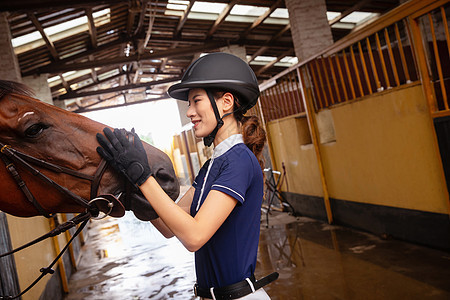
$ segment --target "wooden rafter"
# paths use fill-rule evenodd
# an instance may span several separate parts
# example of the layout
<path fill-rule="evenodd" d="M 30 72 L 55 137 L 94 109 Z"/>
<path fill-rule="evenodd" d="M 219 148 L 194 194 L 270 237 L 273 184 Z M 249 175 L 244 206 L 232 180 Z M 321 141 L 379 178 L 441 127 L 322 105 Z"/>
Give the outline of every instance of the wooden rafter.
<path fill-rule="evenodd" d="M 207 39 L 211 37 L 214 32 L 216 31 L 219 26 L 225 19 L 229 14 L 234 6 L 238 1 L 237 0 L 233 0 L 228 4 L 226 6 L 215 21 L 212 27 L 210 28 L 206 37 Z"/>
<path fill-rule="evenodd" d="M 136 6 L 136 2 L 135 1 L 131 1 L 132 5 L 128 10 L 128 16 L 126 26 L 126 31 L 128 36 L 131 36 L 136 14 L 140 12 L 140 11 L 139 7 Z"/>
<path fill-rule="evenodd" d="M 86 97 L 90 96 L 103 94 L 121 91 L 140 88 L 161 84 L 168 83 L 180 80 L 180 77 L 175 77 L 173 78 L 169 78 L 150 82 L 133 84 L 129 84 L 111 88 L 97 90 L 93 91 L 81 92 L 78 93 L 74 92 L 70 92 L 59 96 L 57 100 L 64 100 L 82 97 Z"/>
<path fill-rule="evenodd" d="M 65 79 L 61 73 L 59 75 L 61 82 L 64 87 L 66 91 L 66 92 L 70 92 L 71 90 L 70 86 Z"/>
<path fill-rule="evenodd" d="M 157 98 L 141 100 L 130 102 L 125 101 L 125 103 L 105 106 L 93 108 L 89 108 L 107 100 L 100 100 L 96 103 L 93 103 L 75 110 L 72 112 L 78 113 L 82 113 L 95 111 L 107 109 L 112 108 L 117 108 L 122 107 L 139 104 L 158 101 L 161 100 L 166 100 L 168 96 L 162 96 L 158 98 Z M 126 99 L 125 94 L 121 93 L 110 98 L 115 98 L 121 95 Z"/>
<path fill-rule="evenodd" d="M 98 80 L 98 81 L 84 86 L 77 89 L 76 88 L 76 92 L 81 92 L 79 91 L 94 87 L 95 86 L 106 83 L 112 80 L 124 75 L 124 73 L 118 73 L 118 74 L 110 76 L 110 77 L 102 79 L 103 80 Z"/>
<path fill-rule="evenodd" d="M 91 68 L 91 76 L 93 81 L 97 83 L 98 81 L 98 76 L 96 71 L 95 68 Z M 95 60 L 93 55 L 90 55 L 89 57 L 89 61 L 93 61 Z"/>
<path fill-rule="evenodd" d="M 97 48 L 97 32 L 93 16 L 93 12 L 92 8 L 86 8 L 85 10 L 88 21 L 88 25 L 91 43 L 92 48 Z"/>
<path fill-rule="evenodd" d="M 286 51 L 276 58 L 276 59 L 265 65 L 256 72 L 254 73 L 257 75 L 261 74 L 262 73 L 274 65 L 285 57 L 291 54 L 292 52 L 292 50 L 288 50 Z"/>
<path fill-rule="evenodd" d="M 59 65 L 49 66 L 43 67 L 39 70 L 44 73 L 55 73 L 79 70 L 88 69 L 98 67 L 117 65 L 134 62 L 142 60 L 160 59 L 164 57 L 171 57 L 183 55 L 187 55 L 195 53 L 201 51 L 208 51 L 220 48 L 229 45 L 225 42 L 213 42 L 197 46 L 172 49 L 164 51 L 160 51 L 155 53 L 148 53 L 141 55 L 136 54 L 129 56 L 118 57 L 110 59 L 97 60 L 92 62 L 85 62 L 73 64 Z"/>
<path fill-rule="evenodd" d="M 27 15 L 41 35 L 47 47 L 50 52 L 52 57 L 55 61 L 59 61 L 59 56 L 53 43 L 49 38 L 45 32 L 42 26 L 37 18 L 34 13 L 28 13 Z"/>
<path fill-rule="evenodd" d="M 149 22 L 145 38 L 143 42 L 140 46 L 138 50 L 139 53 L 142 53 L 145 48 L 146 48 L 148 43 L 150 39 L 153 28 L 153 24 L 154 24 L 156 18 L 156 14 L 157 6 L 155 6 L 154 10 L 153 10 L 150 5 L 150 13 Z"/>
<path fill-rule="evenodd" d="M 43 68 L 39 68 L 25 72 L 21 75 L 26 76 L 32 75 L 38 73 L 53 73 L 47 70 L 51 69 L 66 65 L 69 65 L 73 63 L 77 63 L 77 60 L 84 58 L 88 58 L 91 55 L 99 54 L 106 50 L 116 46 L 128 43 L 132 39 L 119 38 L 119 39 L 103 45 L 97 47 L 97 49 L 93 49 L 77 54 L 71 56 L 60 60 L 56 62 L 53 62 Z"/>
<path fill-rule="evenodd" d="M 257 18 L 252 24 L 252 25 L 243 32 L 240 36 L 241 39 L 245 39 L 248 34 L 254 29 L 265 21 L 284 1 L 285 0 L 278 0 L 262 15 Z"/>
<path fill-rule="evenodd" d="M 350 8 L 341 13 L 340 15 L 329 21 L 329 24 L 330 26 L 338 22 L 353 12 L 359 9 L 368 3 L 372 1 L 373 0 L 361 0 Z"/>
<path fill-rule="evenodd" d="M 161 71 L 163 71 L 164 70 L 166 65 L 168 61 L 168 57 L 164 57 L 163 59 L 162 57 L 161 63 L 159 69 Z M 178 42 L 175 42 L 171 47 L 171 49 L 173 49 L 177 47 L 178 46 Z"/>
<path fill-rule="evenodd" d="M 175 37 L 179 36 L 181 33 L 183 27 L 193 6 L 195 2 L 195 0 L 190 0 L 190 1 L 187 7 L 179 21 L 177 27 L 174 32 L 173 35 Z"/>
<path fill-rule="evenodd" d="M 254 60 L 257 56 L 261 55 L 268 49 L 270 44 L 275 43 L 283 34 L 289 30 L 290 30 L 290 24 L 288 24 L 280 31 L 270 39 L 267 41 L 265 45 L 258 49 L 258 51 L 253 54 L 249 61 L 250 62 Z"/>
<path fill-rule="evenodd" d="M 34 0 L 21 0 L 19 1 L 2 1 L 2 4 L 0 6 L 0 11 L 25 11 L 29 10 L 36 11 L 43 11 L 48 10 L 49 7 L 53 9 L 74 8 L 74 7 L 83 8 L 90 6 L 97 6 L 103 4 L 108 4 L 110 5 L 123 2 L 123 0 L 42 0 L 38 1 Z"/>
<path fill-rule="evenodd" d="M 137 27 L 136 28 L 133 35 L 135 35 L 134 36 L 139 34 L 143 27 L 145 16 L 147 9 L 148 0 L 143 0 L 142 3 L 141 10 Z"/>

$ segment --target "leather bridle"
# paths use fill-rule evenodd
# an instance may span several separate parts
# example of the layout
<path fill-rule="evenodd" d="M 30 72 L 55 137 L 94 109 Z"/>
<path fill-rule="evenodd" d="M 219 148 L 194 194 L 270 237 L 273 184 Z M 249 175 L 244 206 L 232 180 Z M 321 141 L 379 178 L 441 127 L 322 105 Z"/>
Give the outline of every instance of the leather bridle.
<path fill-rule="evenodd" d="M 60 192 L 67 196 L 73 201 L 87 209 L 93 216 L 97 216 L 99 212 L 97 208 L 93 204 L 92 200 L 89 201 L 57 183 L 35 168 L 33 165 L 47 169 L 57 173 L 63 173 L 82 179 L 87 180 L 91 182 L 90 195 L 91 199 L 96 199 L 99 184 L 107 165 L 106 161 L 102 159 L 94 175 L 89 175 L 61 166 L 56 165 L 34 157 L 16 150 L 9 145 L 6 145 L 0 142 L 0 156 L 5 163 L 6 167 L 30 203 L 33 204 L 39 213 L 48 218 L 52 216 L 40 204 L 33 195 L 21 177 L 16 168 L 15 163 L 19 164 L 29 170 L 31 173 L 50 185 Z"/>
<path fill-rule="evenodd" d="M 119 216 L 123 216 L 125 209 L 121 203 L 112 195 L 97 195 L 99 185 L 108 163 L 102 159 L 94 175 L 89 175 L 61 166 L 56 165 L 18 151 L 11 147 L 0 142 L 0 156 L 12 176 L 28 200 L 36 209 L 41 214 L 47 218 L 56 217 L 54 214 L 48 213 L 36 199 L 29 189 L 17 170 L 15 164 L 19 164 L 36 176 L 86 209 L 86 211 L 76 216 L 70 220 L 58 226 L 46 234 L 20 247 L 6 253 L 0 254 L 0 258 L 14 253 L 37 243 L 47 238 L 55 236 L 81 223 L 75 233 L 58 255 L 48 267 L 39 269 L 42 274 L 31 284 L 27 288 L 17 295 L 13 296 L 4 296 L 0 295 L 0 299 L 12 299 L 19 298 L 29 290 L 45 275 L 54 273 L 53 266 L 63 254 L 73 240 L 83 229 L 91 217 L 97 217 L 100 211 L 104 212 L 106 217 L 108 215 Z M 91 182 L 89 201 L 57 183 L 38 170 L 33 165 L 41 167 L 54 172 L 67 174 L 82 179 L 87 180 Z M 115 211 L 113 215 L 113 208 Z"/>

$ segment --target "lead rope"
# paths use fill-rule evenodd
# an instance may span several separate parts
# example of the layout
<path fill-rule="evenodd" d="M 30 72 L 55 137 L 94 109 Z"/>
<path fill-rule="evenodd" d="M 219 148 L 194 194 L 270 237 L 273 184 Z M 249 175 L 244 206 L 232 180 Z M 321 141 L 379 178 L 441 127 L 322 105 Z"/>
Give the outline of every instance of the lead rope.
<path fill-rule="evenodd" d="M 84 213 L 76 216 L 70 220 L 62 224 L 60 224 L 55 228 L 49 232 L 42 236 L 38 238 L 11 251 L 6 253 L 0 254 L 0 258 L 6 256 L 10 255 L 31 246 L 35 244 L 48 238 L 53 237 L 62 233 L 82 222 L 90 219 L 92 215 L 88 212 Z"/>
<path fill-rule="evenodd" d="M 55 231 L 60 231 L 59 233 L 55 234 L 56 235 L 65 231 L 79 223 L 82 222 L 80 226 L 66 245 L 58 255 L 48 267 L 40 269 L 41 275 L 37 277 L 35 281 L 28 286 L 27 288 L 17 295 L 13 296 L 0 296 L 0 299 L 15 299 L 20 297 L 30 290 L 35 285 L 47 274 L 52 274 L 55 272 L 52 268 L 54 264 L 58 261 L 67 249 L 76 236 L 77 237 L 84 228 L 89 220 L 91 216 L 89 212 L 82 214 L 77 216 L 65 223 L 60 225 L 56 228 L 47 234 L 45 236 L 49 237 L 54 235 L 46 236 Z M 11 254 L 29 246 L 41 240 L 44 236 L 28 244 L 18 248 L 10 252 L 0 255 L 2 257 Z M 74 221 L 77 217 L 81 217 L 75 221 L 79 222 L 77 223 Z"/>

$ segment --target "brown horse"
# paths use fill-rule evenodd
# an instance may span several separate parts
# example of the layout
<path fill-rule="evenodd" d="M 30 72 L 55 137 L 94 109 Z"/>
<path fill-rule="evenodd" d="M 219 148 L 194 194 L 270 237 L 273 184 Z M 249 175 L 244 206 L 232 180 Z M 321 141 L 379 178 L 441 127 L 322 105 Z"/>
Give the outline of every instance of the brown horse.
<path fill-rule="evenodd" d="M 67 111 L 32 98 L 30 91 L 26 86 L 13 82 L 0 80 L 0 141 L 2 145 L 2 153 L 11 150 L 31 156 L 33 160 L 27 160 L 28 164 L 33 166 L 42 174 L 77 197 L 90 200 L 98 195 L 113 195 L 118 197 L 122 203 L 127 196 L 130 200 L 125 207 L 134 211 L 136 216 L 142 220 L 151 219 L 145 213 L 152 214 L 152 210 L 147 201 L 140 196 L 138 190 L 127 188 L 127 180 L 116 173 L 111 167 L 107 166 L 103 174 L 99 176 L 99 183 L 94 196 L 91 192 L 92 181 L 65 172 L 61 172 L 56 168 L 50 168 L 37 162 L 42 161 L 92 177 L 96 174 L 102 159 L 95 150 L 98 145 L 95 135 L 103 130 L 105 125 L 91 120 L 83 116 Z M 53 185 L 46 180 L 42 180 L 22 164 L 15 162 L 14 164 L 21 179 L 26 185 L 32 195 L 47 214 L 63 212 L 81 213 L 85 208 L 59 189 L 55 189 Z M 0 166 L 0 210 L 13 215 L 23 217 L 28 217 L 43 214 L 30 201 L 6 168 Z M 144 143 L 151 169 L 160 185 L 174 201 L 179 195 L 179 185 L 169 157 L 164 153 L 156 148 Z M 130 207 L 130 202 L 135 204 Z"/>

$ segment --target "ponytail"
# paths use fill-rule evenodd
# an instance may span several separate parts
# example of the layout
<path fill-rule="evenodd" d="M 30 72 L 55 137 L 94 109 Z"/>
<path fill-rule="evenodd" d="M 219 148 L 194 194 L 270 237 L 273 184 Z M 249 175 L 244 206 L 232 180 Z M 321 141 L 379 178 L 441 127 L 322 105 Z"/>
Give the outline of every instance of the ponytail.
<path fill-rule="evenodd" d="M 244 142 L 248 148 L 252 151 L 258 160 L 262 170 L 264 166 L 265 161 L 262 153 L 266 140 L 266 132 L 260 124 L 259 119 L 255 116 L 243 116 L 241 123 L 242 133 Z"/>
<path fill-rule="evenodd" d="M 241 129 L 245 145 L 252 151 L 258 160 L 262 170 L 264 170 L 264 166 L 265 162 L 262 152 L 266 141 L 266 133 L 264 129 L 261 125 L 258 117 L 254 116 L 244 116 L 244 112 L 242 111 L 240 102 L 236 94 L 233 94 L 235 101 L 235 108 L 233 114 L 234 118 L 241 124 Z M 225 92 L 220 90 L 215 89 L 211 89 L 213 96 L 216 100 L 223 96 Z"/>

